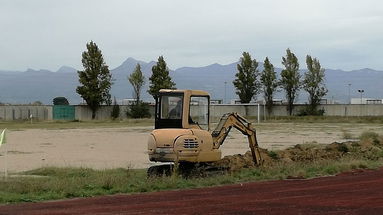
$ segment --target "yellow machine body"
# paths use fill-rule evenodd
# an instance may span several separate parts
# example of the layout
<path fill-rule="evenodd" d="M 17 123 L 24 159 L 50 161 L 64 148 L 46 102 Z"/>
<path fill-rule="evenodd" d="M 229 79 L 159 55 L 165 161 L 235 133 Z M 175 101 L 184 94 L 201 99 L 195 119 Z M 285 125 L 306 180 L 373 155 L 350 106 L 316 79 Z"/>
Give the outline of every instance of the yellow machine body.
<path fill-rule="evenodd" d="M 173 126 L 163 126 L 156 124 L 158 128 L 152 131 L 149 137 L 148 144 L 148 152 L 150 161 L 167 162 L 183 161 L 190 162 L 211 162 L 221 159 L 221 151 L 214 147 L 213 138 L 209 131 L 209 104 L 210 98 L 208 93 L 198 90 L 161 90 L 160 95 L 157 101 L 156 116 L 156 122 L 161 121 L 161 112 L 164 112 L 164 108 L 171 108 L 163 106 L 163 100 L 161 100 L 164 96 L 173 95 L 181 97 L 182 107 L 182 112 L 179 120 L 181 124 L 175 128 L 165 128 L 168 127 L 175 127 Z M 205 99 L 204 102 L 207 107 L 205 115 L 207 120 L 206 130 L 202 129 L 197 123 L 191 123 L 189 119 L 191 118 L 190 111 L 191 102 L 193 102 L 192 97 Z M 195 104 L 193 105 L 197 106 L 200 104 Z"/>
<path fill-rule="evenodd" d="M 235 113 L 225 114 L 221 119 L 216 129 L 211 132 L 210 127 L 209 113 L 210 98 L 208 93 L 200 90 L 169 90 L 161 90 L 156 102 L 155 119 L 155 128 L 151 133 L 148 140 L 148 153 L 150 161 L 161 162 L 213 162 L 221 159 L 221 152 L 219 148 L 223 143 L 231 128 L 235 127 L 248 137 L 249 141 L 249 145 L 253 154 L 254 162 L 259 164 L 261 161 L 255 134 L 255 130 L 251 126 L 244 118 Z"/>

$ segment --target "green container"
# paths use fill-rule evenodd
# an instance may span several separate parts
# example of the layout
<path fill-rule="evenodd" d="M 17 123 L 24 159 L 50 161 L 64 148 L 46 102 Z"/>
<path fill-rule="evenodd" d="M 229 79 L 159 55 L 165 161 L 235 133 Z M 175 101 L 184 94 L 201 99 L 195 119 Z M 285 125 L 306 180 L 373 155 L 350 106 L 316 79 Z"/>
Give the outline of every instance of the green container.
<path fill-rule="evenodd" d="M 75 120 L 75 108 L 74 106 L 66 105 L 54 105 L 53 108 L 53 120 Z"/>

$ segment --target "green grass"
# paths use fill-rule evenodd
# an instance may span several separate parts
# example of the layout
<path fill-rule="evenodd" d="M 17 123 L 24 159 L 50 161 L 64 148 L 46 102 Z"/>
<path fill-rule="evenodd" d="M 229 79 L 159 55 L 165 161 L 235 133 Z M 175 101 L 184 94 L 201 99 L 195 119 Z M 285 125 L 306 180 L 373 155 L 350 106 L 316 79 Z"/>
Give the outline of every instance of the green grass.
<path fill-rule="evenodd" d="M 70 129 L 81 128 L 116 127 L 142 126 L 150 126 L 154 124 L 154 119 L 127 119 L 129 120 L 101 121 L 96 120 L 92 121 L 37 121 L 32 123 L 29 121 L 0 121 L 0 129 L 6 128 L 11 130 L 34 129 Z"/>
<path fill-rule="evenodd" d="M 383 117 L 381 116 L 373 116 L 357 117 L 353 117 L 331 116 L 288 116 L 284 117 L 280 116 L 278 117 L 271 117 L 266 120 L 269 122 L 298 122 L 296 123 L 302 122 L 313 123 L 317 122 L 330 123 L 383 123 Z M 256 120 L 255 116 L 250 119 Z"/>
<path fill-rule="evenodd" d="M 379 134 L 376 133 L 371 131 L 366 131 L 362 132 L 360 136 L 359 135 L 359 139 L 362 141 L 371 140 L 377 140 L 379 138 Z"/>
<path fill-rule="evenodd" d="M 18 121 L 0 121 L 0 129 L 8 128 L 12 130 L 33 129 L 63 129 L 86 128 L 109 127 L 116 127 L 139 126 L 152 126 L 154 123 L 154 119 L 128 119 L 126 120 L 104 120 L 100 121 L 96 120 L 90 121 L 33 121 L 33 124 L 29 121 L 22 120 Z M 314 116 L 293 116 L 289 117 L 274 117 L 268 118 L 266 122 L 271 123 L 316 123 L 383 123 L 383 117 L 356 117 Z M 257 117 L 247 117 L 248 120 L 252 122 L 257 122 Z M 263 119 L 261 121 L 261 125 L 265 125 Z M 218 119 L 212 121 L 213 123 L 218 121 Z M 214 128 L 214 124 L 210 127 Z"/>
<path fill-rule="evenodd" d="M 77 197 L 88 197 L 102 195 L 121 193 L 133 193 L 152 192 L 164 190 L 172 190 L 205 187 L 256 181 L 285 179 L 289 177 L 298 177 L 309 178 L 334 174 L 355 169 L 365 168 L 376 169 L 383 165 L 383 160 L 379 159 L 369 160 L 346 157 L 336 161 L 332 160 L 325 160 L 305 163 L 301 162 L 294 162 L 288 163 L 278 162 L 274 165 L 251 169 L 243 169 L 239 171 L 217 176 L 213 176 L 204 178 L 191 178 L 187 179 L 177 176 L 154 178 L 146 178 L 146 170 L 117 169 L 107 170 L 97 170 L 82 168 L 65 168 L 47 167 L 25 172 L 23 177 L 16 176 L 0 180 L 0 203 L 33 202 L 48 200 L 61 199 Z"/>

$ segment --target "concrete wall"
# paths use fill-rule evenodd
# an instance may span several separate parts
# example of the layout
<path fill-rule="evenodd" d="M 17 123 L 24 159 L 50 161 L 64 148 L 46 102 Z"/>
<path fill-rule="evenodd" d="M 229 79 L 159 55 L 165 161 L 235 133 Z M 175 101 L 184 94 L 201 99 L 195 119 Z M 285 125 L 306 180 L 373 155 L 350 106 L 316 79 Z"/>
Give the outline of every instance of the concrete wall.
<path fill-rule="evenodd" d="M 368 104 L 370 105 L 363 104 L 359 105 L 339 104 L 325 104 L 320 106 L 317 108 L 325 110 L 324 115 L 327 116 L 383 116 L 383 104 Z M 242 115 L 247 116 L 257 116 L 258 109 L 258 105 L 244 105 L 211 105 L 211 117 L 215 118 L 219 117 L 228 112 L 237 112 Z M 271 116 L 288 116 L 287 105 L 274 105 Z M 261 119 L 263 119 L 265 114 L 267 117 L 267 110 L 263 105 L 259 105 L 259 114 Z M 297 115 L 306 105 L 294 105 L 293 115 Z"/>
<path fill-rule="evenodd" d="M 327 116 L 383 116 L 383 105 L 379 104 L 373 104 L 369 105 L 363 104 L 351 104 L 353 105 L 345 104 L 323 104 L 325 105 L 321 105 L 317 108 L 325 110 L 324 115 Z M 275 116 L 286 116 L 289 114 L 285 105 L 277 105 L 279 106 L 274 106 L 272 114 Z M 299 113 L 299 111 L 305 107 L 305 105 L 295 105 L 294 108 L 293 115 L 295 115 Z"/>
<path fill-rule="evenodd" d="M 32 114 L 33 119 L 44 120 L 52 120 L 52 106 L 31 106 L 18 105 L 16 106 L 0 106 L 0 120 L 10 121 L 17 120 L 25 120 L 30 119 L 30 115 Z"/>
<path fill-rule="evenodd" d="M 78 120 L 91 120 L 92 113 L 88 106 L 84 105 L 79 105 L 75 106 L 75 119 Z M 111 114 L 113 106 L 103 106 L 97 110 L 96 115 L 96 120 L 106 120 L 111 119 Z M 120 119 L 126 119 L 127 117 L 126 113 L 130 106 L 126 105 L 119 105 L 120 109 Z M 154 116 L 154 106 L 151 106 L 149 110 L 151 115 Z"/>
<path fill-rule="evenodd" d="M 78 105 L 80 106 L 75 106 L 75 119 L 78 120 L 91 120 L 92 114 L 92 112 L 90 108 L 87 107 L 89 106 L 83 105 Z M 101 120 L 110 119 L 111 117 L 112 106 L 101 106 L 96 113 L 96 120 Z M 121 111 L 122 107 L 120 105 L 120 117 L 121 115 Z"/>
<path fill-rule="evenodd" d="M 223 114 L 232 112 L 236 112 L 243 116 L 258 116 L 258 105 L 250 104 L 251 105 L 241 104 L 218 104 L 216 105 L 211 105 L 210 108 L 210 116 L 212 117 L 213 121 L 215 121 L 220 118 Z M 263 105 L 259 105 L 259 115 L 260 119 L 263 119 L 265 114 L 267 114 L 267 113 Z"/>
<path fill-rule="evenodd" d="M 19 106 L 0 106 L 0 120 L 10 121 L 15 120 L 28 120 L 31 113 L 34 119 L 43 120 L 52 120 L 52 106 L 25 106 L 21 105 Z M 325 110 L 324 116 L 383 116 L 383 104 L 376 104 L 362 105 L 354 104 L 350 105 L 344 104 L 325 104 L 318 107 Z M 221 104 L 211 105 L 211 116 L 213 120 L 218 119 L 224 114 L 230 112 L 236 112 L 244 116 L 257 116 L 258 109 L 258 105 L 245 105 L 241 104 L 237 105 Z M 91 111 L 86 105 L 75 106 L 75 120 L 91 120 Z M 103 106 L 96 112 L 96 120 L 108 120 L 111 116 L 112 106 Z M 275 105 L 272 112 L 272 116 L 289 116 L 285 105 Z M 120 105 L 120 119 L 126 119 L 126 111 L 129 107 L 125 105 Z M 260 119 L 263 119 L 267 112 L 264 106 L 260 105 L 259 107 Z M 293 115 L 297 114 L 306 105 L 295 105 Z M 153 117 L 155 107 L 151 106 L 150 111 Z"/>

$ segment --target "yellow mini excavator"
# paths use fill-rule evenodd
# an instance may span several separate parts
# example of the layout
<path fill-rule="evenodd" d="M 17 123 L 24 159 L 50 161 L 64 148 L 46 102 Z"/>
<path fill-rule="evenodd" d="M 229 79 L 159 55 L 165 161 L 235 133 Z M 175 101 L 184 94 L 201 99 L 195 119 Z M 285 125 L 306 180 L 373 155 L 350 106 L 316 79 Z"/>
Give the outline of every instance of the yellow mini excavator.
<path fill-rule="evenodd" d="M 252 153 L 254 163 L 257 165 L 261 164 L 261 158 L 256 137 L 256 133 L 249 122 L 237 113 L 228 113 L 223 115 L 215 129 L 210 134 L 210 110 L 209 106 L 210 102 L 210 97 L 208 93 L 200 90 L 175 90 L 161 89 L 156 101 L 155 112 L 155 129 L 151 133 L 148 140 L 148 153 L 150 161 L 161 162 L 169 162 L 179 164 L 180 169 L 188 169 L 192 166 L 213 163 L 221 159 L 221 154 L 220 147 L 233 126 L 248 137 L 249 146 Z M 153 166 L 148 169 L 148 175 L 170 175 L 172 171 L 173 165 L 168 165 Z"/>

